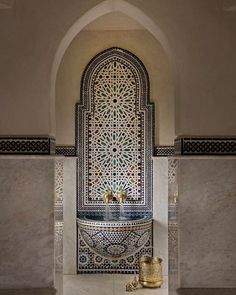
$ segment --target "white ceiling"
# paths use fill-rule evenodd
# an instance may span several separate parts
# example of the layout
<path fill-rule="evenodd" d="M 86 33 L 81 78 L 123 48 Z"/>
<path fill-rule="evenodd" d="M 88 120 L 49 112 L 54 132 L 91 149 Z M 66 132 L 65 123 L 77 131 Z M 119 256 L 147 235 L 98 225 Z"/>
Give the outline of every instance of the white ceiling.
<path fill-rule="evenodd" d="M 131 18 L 120 12 L 114 12 L 107 14 L 97 19 L 85 27 L 84 30 L 89 31 L 93 31 L 122 30 L 144 30 L 145 28 L 138 23 L 138 22 Z"/>

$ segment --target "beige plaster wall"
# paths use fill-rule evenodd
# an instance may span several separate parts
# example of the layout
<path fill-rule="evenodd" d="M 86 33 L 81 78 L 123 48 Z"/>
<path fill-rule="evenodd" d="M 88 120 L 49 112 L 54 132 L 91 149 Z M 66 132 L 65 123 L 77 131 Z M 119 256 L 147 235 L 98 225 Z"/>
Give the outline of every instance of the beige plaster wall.
<path fill-rule="evenodd" d="M 80 85 L 82 74 L 90 59 L 103 50 L 110 47 L 117 46 L 129 50 L 142 60 L 148 72 L 150 81 L 150 100 L 155 103 L 155 115 L 156 119 L 155 126 L 155 143 L 161 145 L 173 145 L 174 135 L 174 87 L 170 64 L 167 56 L 159 42 L 147 31 L 142 30 L 134 30 L 130 31 L 83 31 L 77 35 L 64 55 L 61 65 L 58 72 L 56 87 L 56 136 L 57 144 L 74 144 L 75 130 L 75 103 L 80 101 Z"/>
<path fill-rule="evenodd" d="M 236 20 L 235 11 L 227 11 L 223 9 L 225 1 L 204 0 L 150 0 L 146 1 L 136 0 L 128 0 L 124 3 L 130 3 L 139 9 L 157 25 L 166 37 L 171 54 L 171 60 L 175 68 L 175 135 L 236 135 L 235 111 L 236 107 L 236 88 L 235 84 L 236 70 Z M 58 1 L 16 0 L 11 9 L 0 10 L 0 105 L 0 134 L 55 134 L 54 119 L 55 108 L 54 99 L 51 95 L 51 74 L 53 61 L 59 44 L 72 25 L 87 11 L 103 1 L 99 0 L 62 0 Z M 114 7 L 113 2 L 109 2 L 110 8 Z"/>

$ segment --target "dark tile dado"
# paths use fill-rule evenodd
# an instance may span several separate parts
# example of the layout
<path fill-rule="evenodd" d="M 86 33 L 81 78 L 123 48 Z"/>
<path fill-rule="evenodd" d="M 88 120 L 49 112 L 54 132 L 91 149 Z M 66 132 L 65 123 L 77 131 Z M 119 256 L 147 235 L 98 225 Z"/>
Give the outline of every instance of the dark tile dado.
<path fill-rule="evenodd" d="M 208 137 L 210 138 L 202 137 L 178 137 L 175 141 L 175 155 L 236 155 L 236 137 Z"/>
<path fill-rule="evenodd" d="M 39 155 L 44 155 L 55 154 L 55 139 L 50 137 L 26 137 L 28 136 L 22 137 L 24 136 L 20 137 L 8 136 L 10 137 L 0 137 L 0 154 L 8 155 L 17 154 Z"/>

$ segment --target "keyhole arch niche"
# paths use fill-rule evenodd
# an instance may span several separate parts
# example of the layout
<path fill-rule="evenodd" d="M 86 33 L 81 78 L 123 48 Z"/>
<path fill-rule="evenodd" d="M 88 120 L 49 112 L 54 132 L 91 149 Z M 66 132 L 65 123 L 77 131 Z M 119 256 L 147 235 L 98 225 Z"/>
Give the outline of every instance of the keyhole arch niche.
<path fill-rule="evenodd" d="M 77 166 L 77 208 L 78 216 L 88 215 L 104 215 L 104 205 L 103 194 L 108 188 L 115 194 L 121 189 L 127 191 L 128 197 L 124 205 L 126 213 L 132 216 L 136 215 L 152 214 L 152 159 L 154 139 L 154 105 L 150 102 L 149 91 L 149 80 L 146 68 L 139 58 L 127 50 L 116 47 L 112 47 L 96 55 L 88 64 L 83 74 L 81 82 L 81 95 L 80 102 L 76 104 L 76 153 L 78 157 Z M 111 204 L 113 213 L 118 212 L 119 204 L 114 200 Z"/>

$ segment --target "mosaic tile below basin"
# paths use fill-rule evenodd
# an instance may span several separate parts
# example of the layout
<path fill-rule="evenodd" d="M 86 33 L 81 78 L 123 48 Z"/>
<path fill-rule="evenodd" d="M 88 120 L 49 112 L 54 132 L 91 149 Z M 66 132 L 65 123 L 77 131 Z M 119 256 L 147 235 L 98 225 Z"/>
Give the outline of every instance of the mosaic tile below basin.
<path fill-rule="evenodd" d="M 107 259 L 100 256 L 93 252 L 86 244 L 80 234 L 78 234 L 78 244 L 79 242 L 78 249 L 78 273 L 136 273 L 138 270 L 138 261 L 141 256 L 146 255 L 152 255 L 152 235 L 149 240 L 142 249 L 133 255 L 127 257 L 122 259 Z"/>

